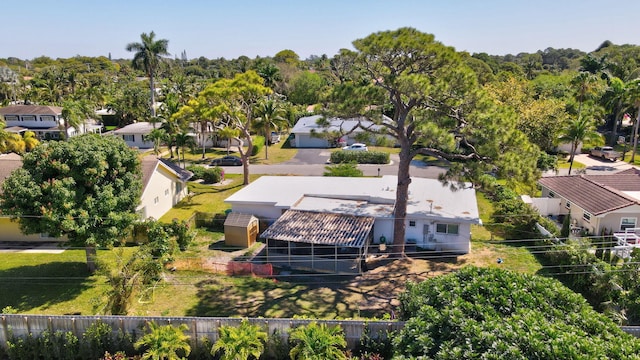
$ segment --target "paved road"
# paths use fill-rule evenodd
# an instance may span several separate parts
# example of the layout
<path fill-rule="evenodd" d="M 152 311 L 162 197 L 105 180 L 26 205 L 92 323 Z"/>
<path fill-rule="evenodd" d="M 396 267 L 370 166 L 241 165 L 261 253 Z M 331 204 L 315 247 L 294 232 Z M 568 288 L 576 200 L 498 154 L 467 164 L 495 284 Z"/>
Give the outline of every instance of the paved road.
<path fill-rule="evenodd" d="M 329 165 L 328 161 L 330 156 L 330 151 L 327 149 L 298 149 L 297 155 L 291 160 L 284 163 L 272 165 L 250 165 L 250 173 L 255 174 L 280 175 L 293 175 L 322 176 L 325 171 L 325 167 Z M 398 154 L 391 154 L 391 164 L 383 165 L 362 164 L 357 167 L 363 171 L 364 176 L 393 175 L 397 175 Z M 411 176 L 426 178 L 437 178 L 439 174 L 444 173 L 446 168 L 434 166 L 429 166 L 420 161 L 413 161 L 411 167 Z M 244 171 L 242 167 L 225 167 L 225 173 L 240 174 Z"/>
<path fill-rule="evenodd" d="M 284 163 L 272 165 L 251 165 L 249 171 L 253 174 L 282 175 L 293 175 L 322 176 L 328 163 L 331 152 L 327 149 L 298 149 L 297 155 L 291 160 Z M 575 161 L 585 165 L 584 173 L 592 175 L 603 174 L 611 174 L 633 167 L 629 164 L 620 160 L 613 162 L 591 157 L 586 154 L 580 154 L 575 156 Z M 362 170 L 365 176 L 392 175 L 397 175 L 398 154 L 391 154 L 391 164 L 383 165 L 357 165 Z M 411 176 L 426 178 L 438 178 L 439 174 L 444 173 L 446 168 L 428 165 L 420 161 L 413 161 L 411 167 Z M 242 174 L 242 167 L 225 167 L 226 173 Z M 568 169 L 561 169 L 557 172 L 548 172 L 543 176 L 568 175 Z M 582 172 L 574 169 L 571 174 L 576 174 Z"/>

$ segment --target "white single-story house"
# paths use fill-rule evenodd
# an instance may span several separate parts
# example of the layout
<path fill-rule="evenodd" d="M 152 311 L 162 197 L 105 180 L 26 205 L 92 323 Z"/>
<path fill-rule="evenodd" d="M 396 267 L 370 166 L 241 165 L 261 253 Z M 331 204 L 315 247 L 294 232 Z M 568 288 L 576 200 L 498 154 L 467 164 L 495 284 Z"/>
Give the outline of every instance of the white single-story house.
<path fill-rule="evenodd" d="M 154 124 L 147 122 L 139 122 L 127 125 L 119 129 L 113 131 L 113 135 L 117 136 L 122 138 L 128 146 L 143 149 L 148 149 L 153 148 L 154 144 L 151 140 L 147 139 L 147 137 L 154 128 Z M 155 128 L 159 128 L 161 124 L 155 124 Z"/>
<path fill-rule="evenodd" d="M 141 163 L 143 179 L 143 191 L 137 211 L 142 219 L 152 218 L 157 219 L 161 217 L 185 197 L 188 195 L 187 181 L 193 174 L 170 161 L 165 159 L 159 159 L 152 155 L 144 157 Z"/>
<path fill-rule="evenodd" d="M 320 258 L 311 263 L 312 269 L 345 272 L 357 272 L 362 269 L 359 260 L 366 258 L 369 245 L 382 243 L 389 244 L 393 241 L 394 213 L 397 177 L 361 178 L 296 176 L 263 176 L 225 200 L 235 212 L 254 215 L 271 226 L 259 236 L 266 240 L 268 261 L 276 264 L 284 262 L 293 267 L 291 258 L 298 255 L 310 259 L 320 256 L 329 257 L 328 264 L 322 265 Z M 413 178 L 410 186 L 406 220 L 405 241 L 409 244 L 430 251 L 463 254 L 470 252 L 470 235 L 471 225 L 480 223 L 474 188 L 470 186 L 454 191 L 435 179 Z M 336 264 L 342 255 L 354 255 L 358 260 L 347 266 Z"/>
<path fill-rule="evenodd" d="M 89 119 L 77 129 L 73 127 L 65 128 L 65 121 L 62 116 L 63 107 L 53 106 L 31 105 L 10 105 L 0 109 L 0 116 L 4 118 L 6 127 L 5 130 L 9 132 L 22 134 L 27 131 L 33 131 L 39 140 L 60 139 L 65 138 L 65 130 L 70 137 L 89 132 L 100 132 L 101 125 L 96 124 L 93 120 Z"/>
<path fill-rule="evenodd" d="M 571 216 L 571 228 L 590 234 L 599 235 L 603 232 L 607 233 L 625 231 L 625 229 L 638 227 L 638 219 L 640 215 L 640 172 L 634 168 L 613 174 L 607 175 L 578 175 L 543 177 L 538 182 L 541 187 L 541 198 L 532 198 L 530 203 L 544 216 Z"/>
<path fill-rule="evenodd" d="M 343 146 L 364 141 L 356 140 L 357 135 L 367 132 L 362 127 L 378 131 L 382 128 L 365 118 L 354 118 L 350 119 L 332 118 L 327 119 L 329 126 L 325 127 L 318 124 L 318 120 L 325 118 L 321 115 L 313 115 L 311 116 L 303 117 L 298 120 L 291 131 L 290 146 L 298 148 L 325 148 Z M 332 143 L 325 137 L 317 136 L 323 132 L 338 133 L 345 133 L 350 132 L 350 134 L 342 136 L 341 138 L 337 139 L 336 143 Z M 376 135 L 370 133 L 370 139 L 365 143 L 374 144 Z"/>

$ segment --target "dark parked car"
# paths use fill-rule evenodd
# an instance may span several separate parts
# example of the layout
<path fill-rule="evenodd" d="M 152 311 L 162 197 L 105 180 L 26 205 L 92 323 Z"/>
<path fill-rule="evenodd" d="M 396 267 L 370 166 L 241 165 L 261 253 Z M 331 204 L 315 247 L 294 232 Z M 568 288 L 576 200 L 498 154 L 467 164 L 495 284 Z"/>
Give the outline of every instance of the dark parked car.
<path fill-rule="evenodd" d="M 212 160 L 211 165 L 214 166 L 240 166 L 243 164 L 242 159 L 236 156 L 228 155 L 230 156 L 226 156 Z"/>

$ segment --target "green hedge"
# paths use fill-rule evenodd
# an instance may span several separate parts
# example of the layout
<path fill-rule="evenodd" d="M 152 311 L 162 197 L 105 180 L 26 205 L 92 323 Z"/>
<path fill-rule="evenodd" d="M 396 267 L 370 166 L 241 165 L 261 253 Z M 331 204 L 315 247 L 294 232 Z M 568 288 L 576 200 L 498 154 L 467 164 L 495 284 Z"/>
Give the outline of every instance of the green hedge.
<path fill-rule="evenodd" d="M 384 152 L 370 151 L 336 151 L 331 154 L 330 161 L 334 164 L 347 163 L 370 164 L 388 164 L 390 160 L 389 159 L 389 154 Z"/>
<path fill-rule="evenodd" d="M 251 156 L 256 156 L 262 149 L 265 145 L 265 137 L 263 136 L 255 136 L 253 139 L 253 146 Z"/>
<path fill-rule="evenodd" d="M 186 168 L 194 174 L 191 180 L 202 179 L 206 183 L 217 183 L 224 179 L 224 173 L 223 169 L 217 166 L 210 168 L 206 168 L 202 166 L 193 165 Z"/>

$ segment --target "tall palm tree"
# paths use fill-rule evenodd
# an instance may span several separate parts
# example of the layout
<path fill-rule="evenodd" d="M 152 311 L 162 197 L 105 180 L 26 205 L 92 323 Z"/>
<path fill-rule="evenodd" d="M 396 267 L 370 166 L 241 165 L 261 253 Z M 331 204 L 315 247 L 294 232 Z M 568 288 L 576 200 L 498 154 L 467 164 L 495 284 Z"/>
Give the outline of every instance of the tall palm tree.
<path fill-rule="evenodd" d="M 166 133 L 164 129 L 153 129 L 147 136 L 147 138 L 153 142 L 154 146 L 154 153 L 158 156 L 160 152 L 159 153 L 160 146 L 162 142 L 166 137 Z"/>
<path fill-rule="evenodd" d="M 284 109 L 281 103 L 272 99 L 266 99 L 258 104 L 256 113 L 257 117 L 256 116 L 254 124 L 257 128 L 261 129 L 265 138 L 265 159 L 268 159 L 268 148 L 271 141 L 270 135 L 272 127 L 277 131 L 282 127 L 287 126 L 287 121 L 284 117 Z"/>
<path fill-rule="evenodd" d="M 578 74 L 577 76 L 572 79 L 571 83 L 576 89 L 576 97 L 579 103 L 578 108 L 577 114 L 577 118 L 580 118 L 582 115 L 582 108 L 585 101 L 587 100 L 596 92 L 598 83 L 598 78 L 594 75 L 588 72 L 584 71 Z"/>
<path fill-rule="evenodd" d="M 62 103 L 63 107 L 61 115 L 64 120 L 65 137 L 68 139 L 70 137 L 69 130 L 72 127 L 79 133 L 81 129 L 81 124 L 83 128 L 86 120 L 96 115 L 89 103 L 84 100 L 66 100 Z"/>
<path fill-rule="evenodd" d="M 570 176 L 575 155 L 576 150 L 580 143 L 587 141 L 597 143 L 602 141 L 601 135 L 597 132 L 594 124 L 591 119 L 584 117 L 579 117 L 579 118 L 569 121 L 563 129 L 559 140 L 562 142 L 566 142 L 571 144 L 570 160 L 569 158 L 570 165 L 568 173 Z"/>
<path fill-rule="evenodd" d="M 180 162 L 180 153 L 182 156 L 182 163 L 183 169 L 185 166 L 185 149 L 184 151 L 185 146 L 189 146 L 193 144 L 193 139 L 189 133 L 185 130 L 182 130 L 182 131 L 176 134 L 175 135 L 175 139 L 176 147 L 180 149 L 180 151 L 178 154 L 178 162 Z"/>
<path fill-rule="evenodd" d="M 635 157 L 637 149 L 638 137 L 638 129 L 640 122 L 640 79 L 636 79 L 628 83 L 628 98 L 630 102 L 633 106 L 638 108 L 638 112 L 634 124 L 632 138 L 633 145 L 633 150 L 631 160 L 632 165 L 635 161 Z"/>
<path fill-rule="evenodd" d="M 139 339 L 135 344 L 135 348 L 146 348 L 146 349 L 141 359 L 166 360 L 176 360 L 183 359 L 178 353 L 190 354 L 191 349 L 189 342 L 189 336 L 183 333 L 188 330 L 187 325 L 181 324 L 178 328 L 171 325 L 161 326 L 152 321 L 148 324 L 150 332 Z"/>
<path fill-rule="evenodd" d="M 617 134 L 619 123 L 622 119 L 623 113 L 630 107 L 628 103 L 629 92 L 627 85 L 620 78 L 615 77 L 610 78 L 608 87 L 603 95 L 603 102 L 607 109 L 612 113 L 614 118 L 612 130 L 612 135 L 610 141 L 610 145 L 614 145 L 617 139 Z"/>
<path fill-rule="evenodd" d="M 250 358 L 259 359 L 264 351 L 268 335 L 266 331 L 262 330 L 259 325 L 253 325 L 248 322 L 247 319 L 243 319 L 239 327 L 227 326 L 221 326 L 219 329 L 219 338 L 211 349 L 211 354 L 214 355 L 222 349 L 221 360 L 250 359 Z"/>
<path fill-rule="evenodd" d="M 143 33 L 141 35 L 141 42 L 129 43 L 126 47 L 126 51 L 135 51 L 135 53 L 132 64 L 135 69 L 144 70 L 150 81 L 151 105 L 151 118 L 155 117 L 155 101 L 154 76 L 162 57 L 170 55 L 167 50 L 168 44 L 168 40 L 164 39 L 155 40 L 155 34 L 152 30 L 149 34 Z"/>

